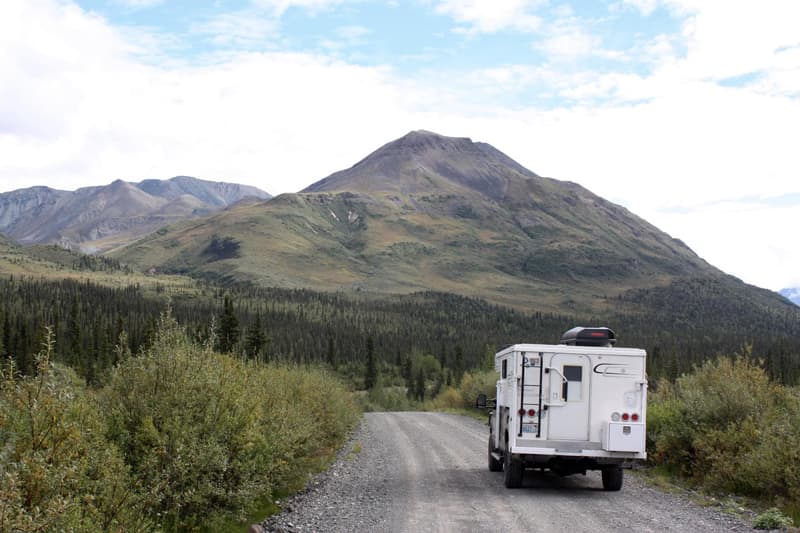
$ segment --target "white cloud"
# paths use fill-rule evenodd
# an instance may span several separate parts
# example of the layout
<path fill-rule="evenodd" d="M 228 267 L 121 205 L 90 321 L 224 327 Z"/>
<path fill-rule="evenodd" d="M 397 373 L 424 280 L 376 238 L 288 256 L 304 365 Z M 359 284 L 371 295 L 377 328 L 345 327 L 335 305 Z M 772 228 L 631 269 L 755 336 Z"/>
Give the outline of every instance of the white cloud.
<path fill-rule="evenodd" d="M 800 46 L 800 35 L 797 31 L 797 22 L 800 18 L 800 4 L 794 0 L 774 0 L 759 3 L 689 0 L 667 0 L 665 4 L 687 17 L 683 30 L 687 51 L 682 67 L 689 74 L 697 78 L 704 77 L 717 80 L 760 71 L 783 70 L 796 70 L 800 67 L 795 54 L 785 54 L 780 51 Z"/>
<path fill-rule="evenodd" d="M 796 268 L 800 261 L 800 248 L 783 244 L 796 242 L 796 226 L 800 216 L 800 206 L 794 206 L 777 208 L 759 203 L 744 204 L 736 203 L 724 203 L 714 206 L 679 214 L 654 212 L 646 214 L 649 221 L 675 235 L 682 235 L 685 242 L 696 251 L 701 251 L 704 258 L 712 264 L 718 266 L 750 283 L 776 290 L 788 287 L 800 287 L 800 271 Z"/>
<path fill-rule="evenodd" d="M 113 0 L 114 3 L 128 7 L 135 8 L 145 8 L 150 7 L 161 4 L 165 0 Z"/>
<path fill-rule="evenodd" d="M 632 6 L 642 13 L 642 15 L 647 16 L 653 13 L 658 6 L 660 0 L 622 0 L 622 3 L 628 5 Z"/>
<path fill-rule="evenodd" d="M 190 32 L 194 34 L 207 35 L 214 44 L 221 45 L 232 45 L 240 48 L 263 47 L 265 43 L 276 40 L 278 36 L 278 24 L 275 18 L 267 17 L 260 13 L 251 11 L 239 11 L 220 14 L 208 19 L 192 24 Z"/>
<path fill-rule="evenodd" d="M 541 18 L 532 13 L 542 2 L 537 0 L 441 0 L 437 4 L 436 11 L 454 18 L 457 22 L 467 25 L 469 31 L 481 33 L 492 33 L 509 28 L 524 31 L 532 31 L 538 29 L 542 22 Z"/>
<path fill-rule="evenodd" d="M 280 16 L 292 7 L 299 7 L 313 11 L 317 11 L 327 9 L 346 3 L 361 0 L 251 0 L 253 5 L 261 8 L 268 9 L 276 15 Z"/>
<path fill-rule="evenodd" d="M 601 51 L 602 40 L 597 36 L 591 34 L 573 20 L 561 20 L 547 27 L 545 38 L 535 45 L 547 54 L 551 61 L 569 61 L 592 55 L 598 55 Z"/>
<path fill-rule="evenodd" d="M 375 140 L 399 135 L 415 127 L 415 121 L 405 114 L 401 103 L 412 97 L 390 82 L 385 69 L 358 67 L 307 54 L 245 53 L 222 55 L 202 66 L 155 66 L 141 63 L 121 36 L 103 20 L 57 1 L 40 1 L 36 5 L 20 1 L 9 5 L 17 11 L 0 22 L 0 45 L 14 53 L 0 56 L 0 78 L 14 82 L 0 84 L 0 191 L 45 183 L 65 190 L 118 178 L 132 180 L 186 174 L 251 183 L 274 193 L 298 190 L 338 168 L 348 166 L 373 147 Z M 27 27 L 17 28 L 19 19 L 35 21 Z"/>

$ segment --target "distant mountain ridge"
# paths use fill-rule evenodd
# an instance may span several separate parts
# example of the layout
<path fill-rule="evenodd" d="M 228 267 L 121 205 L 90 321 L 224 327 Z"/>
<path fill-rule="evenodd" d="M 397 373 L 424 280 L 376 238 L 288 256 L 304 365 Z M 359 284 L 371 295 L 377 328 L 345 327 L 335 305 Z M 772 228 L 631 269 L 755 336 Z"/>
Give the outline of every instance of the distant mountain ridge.
<path fill-rule="evenodd" d="M 627 290 L 668 285 L 678 279 L 722 278 L 726 275 L 699 258 L 692 250 L 624 208 L 607 201 L 575 183 L 538 176 L 489 144 L 416 130 L 382 146 L 350 168 L 336 172 L 296 194 L 284 194 L 260 205 L 235 207 L 188 225 L 177 225 L 114 253 L 115 257 L 130 265 L 229 281 L 249 281 L 260 285 L 325 290 L 367 290 L 386 294 L 433 290 L 473 296 L 516 307 L 567 310 L 593 310 L 615 305 L 613 299 Z"/>
<path fill-rule="evenodd" d="M 779 295 L 780 294 L 794 303 L 800 307 L 800 288 L 786 288 L 779 291 Z"/>
<path fill-rule="evenodd" d="M 190 218 L 206 216 L 248 198 L 263 200 L 271 198 L 269 194 L 255 187 L 230 183 L 208 181 L 186 176 L 179 176 L 166 180 L 151 179 L 136 183 L 117 180 L 107 185 L 87 187 L 71 191 L 63 191 L 41 186 L 0 193 L 0 232 L 22 244 L 53 243 L 87 252 L 103 251 L 135 240 L 163 226 Z"/>

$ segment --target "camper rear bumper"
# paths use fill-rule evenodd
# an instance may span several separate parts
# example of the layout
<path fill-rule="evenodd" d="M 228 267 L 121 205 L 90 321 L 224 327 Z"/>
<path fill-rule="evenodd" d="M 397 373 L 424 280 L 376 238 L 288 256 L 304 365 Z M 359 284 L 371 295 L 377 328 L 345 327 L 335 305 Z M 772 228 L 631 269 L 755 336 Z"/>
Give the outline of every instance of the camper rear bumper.
<path fill-rule="evenodd" d="M 608 459 L 614 462 L 629 460 L 643 460 L 647 457 L 645 451 L 610 451 L 602 449 L 600 443 L 590 442 L 567 442 L 539 441 L 534 445 L 519 443 L 511 446 L 511 453 L 515 456 L 536 456 L 529 458 L 536 461 L 547 462 L 550 458 L 563 457 L 587 457 L 601 459 Z"/>

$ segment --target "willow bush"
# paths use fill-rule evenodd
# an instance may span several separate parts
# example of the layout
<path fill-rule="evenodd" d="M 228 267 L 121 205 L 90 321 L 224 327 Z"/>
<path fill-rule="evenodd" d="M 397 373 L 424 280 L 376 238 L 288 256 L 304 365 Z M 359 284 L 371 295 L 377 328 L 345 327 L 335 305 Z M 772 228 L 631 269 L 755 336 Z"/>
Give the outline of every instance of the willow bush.
<path fill-rule="evenodd" d="M 103 412 L 72 370 L 52 363 L 53 341 L 49 333 L 44 348 L 36 357 L 36 375 L 20 376 L 10 362 L 0 370 L 0 531 L 77 531 L 81 532 L 146 531 L 155 528 L 155 523 L 142 513 L 144 503 L 130 476 L 119 450 L 106 440 Z"/>
<path fill-rule="evenodd" d="M 707 362 L 672 383 L 662 380 L 648 399 L 648 451 L 651 462 L 711 489 L 747 495 L 774 502 L 796 512 L 800 507 L 800 398 L 796 390 L 771 381 L 760 362 L 753 357 L 749 348 L 733 357 L 721 357 Z"/>
<path fill-rule="evenodd" d="M 223 517 L 244 518 L 249 511 L 269 501 L 277 488 L 301 486 L 311 464 L 316 465 L 342 442 L 358 413 L 343 383 L 323 370 L 308 367 L 267 365 L 216 353 L 209 346 L 197 346 L 171 316 L 163 315 L 151 345 L 136 357 L 123 356 L 119 365 L 110 371 L 101 390 L 87 390 L 72 370 L 49 363 L 53 343 L 38 357 L 35 377 L 23 377 L 10 366 L 3 368 L 0 383 L 0 531 L 189 531 L 206 529 Z"/>
<path fill-rule="evenodd" d="M 167 529 L 190 529 L 202 525 L 210 511 L 242 515 L 254 501 L 263 501 L 275 488 L 291 482 L 291 477 L 304 470 L 302 464 L 340 444 L 355 419 L 356 411 L 343 384 L 323 371 L 307 367 L 269 366 L 216 353 L 208 346 L 197 346 L 169 315 L 162 317 L 153 343 L 140 356 L 127 359 L 113 371 L 102 394 L 107 416 L 110 440 L 119 446 L 139 483 L 148 490 L 144 495 L 148 507 Z"/>
<path fill-rule="evenodd" d="M 473 408 L 478 394 L 486 394 L 488 398 L 493 398 L 496 393 L 496 384 L 498 377 L 497 372 L 493 371 L 477 371 L 465 373 L 458 386 L 447 387 L 441 392 L 430 402 L 428 406 L 433 409 L 452 408 L 458 409 Z"/>

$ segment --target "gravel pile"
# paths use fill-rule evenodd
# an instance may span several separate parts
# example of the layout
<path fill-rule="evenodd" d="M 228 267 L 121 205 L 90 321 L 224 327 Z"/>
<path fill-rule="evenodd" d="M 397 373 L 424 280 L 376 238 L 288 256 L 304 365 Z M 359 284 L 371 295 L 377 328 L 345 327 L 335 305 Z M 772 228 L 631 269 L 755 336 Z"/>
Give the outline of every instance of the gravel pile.
<path fill-rule="evenodd" d="M 262 531 L 279 533 L 290 532 L 316 532 L 361 531 L 385 529 L 391 519 L 391 486 L 399 471 L 390 449 L 385 444 L 384 439 L 376 439 L 362 419 L 328 471 L 315 476 L 303 491 L 279 502 L 282 512 L 266 519 L 261 525 Z M 250 531 L 258 531 L 257 527 Z"/>

